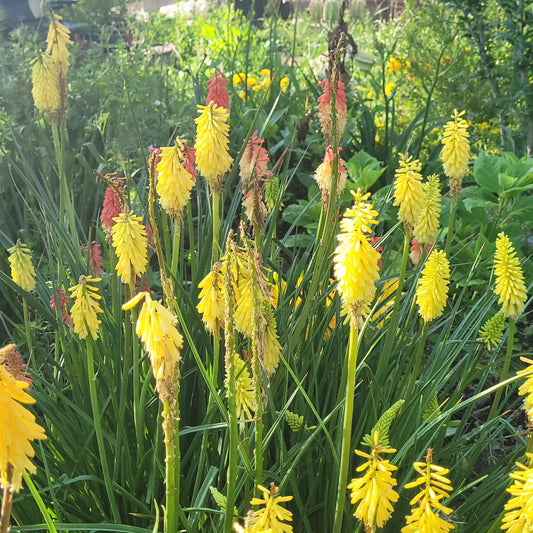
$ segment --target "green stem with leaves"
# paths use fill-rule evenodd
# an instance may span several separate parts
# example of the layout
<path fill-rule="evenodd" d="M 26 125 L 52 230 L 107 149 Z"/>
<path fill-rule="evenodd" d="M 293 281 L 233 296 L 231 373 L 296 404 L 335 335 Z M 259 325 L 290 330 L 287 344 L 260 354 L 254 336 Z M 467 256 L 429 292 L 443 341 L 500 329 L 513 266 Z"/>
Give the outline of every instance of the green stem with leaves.
<path fill-rule="evenodd" d="M 87 348 L 87 359 L 90 399 L 92 409 L 94 426 L 97 442 L 104 481 L 104 483 L 109 501 L 113 518 L 116 523 L 121 523 L 120 515 L 113 491 L 112 484 L 107 458 L 101 422 L 101 417 L 98 402 L 96 387 L 96 375 L 94 369 L 93 339 L 89 337 L 86 344 Z"/>
<path fill-rule="evenodd" d="M 508 376 L 513 351 L 514 341 L 514 337 L 516 329 L 515 318 L 509 318 L 509 330 L 507 342 L 507 346 L 503 368 L 500 377 L 500 381 L 505 381 Z M 503 390 L 502 386 L 496 391 L 493 403 L 490 410 L 488 419 L 489 421 L 496 417 L 498 413 L 500 400 L 502 395 Z"/>
<path fill-rule="evenodd" d="M 454 228 L 455 217 L 458 200 L 455 196 L 452 196 L 450 211 L 449 220 L 448 230 L 446 239 L 445 248 L 446 257 L 449 258 L 449 254 L 452 240 L 453 236 Z"/>
<path fill-rule="evenodd" d="M 359 331 L 356 325 L 354 316 L 350 322 L 350 330 L 349 343 L 347 353 L 347 367 L 346 388 L 344 414 L 342 429 L 342 440 L 337 495 L 333 533 L 341 533 L 343 515 L 346 497 L 346 493 L 349 462 L 351 451 L 351 440 L 355 385 L 358 351 Z"/>

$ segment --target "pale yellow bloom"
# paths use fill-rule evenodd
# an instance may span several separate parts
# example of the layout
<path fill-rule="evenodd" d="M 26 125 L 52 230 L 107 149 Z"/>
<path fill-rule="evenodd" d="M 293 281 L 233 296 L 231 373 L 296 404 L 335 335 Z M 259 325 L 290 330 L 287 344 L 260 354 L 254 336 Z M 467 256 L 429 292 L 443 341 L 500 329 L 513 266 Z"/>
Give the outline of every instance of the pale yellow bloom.
<path fill-rule="evenodd" d="M 241 420 L 251 420 L 256 410 L 256 398 L 254 385 L 247 364 L 239 357 L 235 357 L 235 374 L 236 378 L 235 382 L 236 394 L 236 405 L 237 417 Z M 228 390 L 228 385 L 229 375 L 228 368 L 226 368 L 226 387 Z"/>
<path fill-rule="evenodd" d="M 283 93 L 287 92 L 290 82 L 289 78 L 287 77 L 283 77 L 280 81 L 280 87 Z"/>
<path fill-rule="evenodd" d="M 32 263 L 32 257 L 29 248 L 24 244 L 19 241 L 17 241 L 16 245 L 8 249 L 9 255 L 8 260 L 11 270 L 11 276 L 14 282 L 24 290 L 28 292 L 32 291 L 36 285 L 36 273 Z"/>
<path fill-rule="evenodd" d="M 457 197 L 461 189 L 461 183 L 468 169 L 468 165 L 470 157 L 470 151 L 469 134 L 467 130 L 468 126 L 467 121 L 461 118 L 465 111 L 459 113 L 455 109 L 450 121 L 444 126 L 442 157 L 445 175 L 450 178 L 450 189 L 453 195 Z"/>
<path fill-rule="evenodd" d="M 206 106 L 198 106 L 201 115 L 195 119 L 197 126 L 197 135 L 194 148 L 196 149 L 196 161 L 198 169 L 208 181 L 210 187 L 216 191 L 221 193 L 224 174 L 228 171 L 232 163 L 228 150 L 229 142 L 229 126 L 227 123 L 229 116 L 228 110 L 211 102 Z"/>
<path fill-rule="evenodd" d="M 445 477 L 449 470 L 431 463 L 431 454 L 429 450 L 427 463 L 414 462 L 414 469 L 421 475 L 416 481 L 404 485 L 406 489 L 418 487 L 423 487 L 419 493 L 411 500 L 410 505 L 414 507 L 410 516 L 406 517 L 407 525 L 401 529 L 401 533 L 418 533 L 422 532 L 433 533 L 447 533 L 454 528 L 453 524 L 441 518 L 441 514 L 450 515 L 453 510 L 442 505 L 441 500 L 449 497 L 449 493 L 453 490 L 449 479 Z"/>
<path fill-rule="evenodd" d="M 450 274 L 449 264 L 445 252 L 441 251 L 433 250 L 427 261 L 419 279 L 416 290 L 416 300 L 419 307 L 419 312 L 426 323 L 433 320 L 441 315 L 446 304 L 447 299 Z"/>
<path fill-rule="evenodd" d="M 44 429 L 36 423 L 35 418 L 22 404 L 32 404 L 36 401 L 24 391 L 30 385 L 26 382 L 17 380 L 11 376 L 4 366 L 0 364 L 0 486 L 4 488 L 8 480 L 8 472 L 12 467 L 11 484 L 11 490 L 17 492 L 21 487 L 21 483 L 24 472 L 35 473 L 37 469 L 30 459 L 35 455 L 30 441 L 46 439 Z"/>
<path fill-rule="evenodd" d="M 277 326 L 276 321 L 269 303 L 265 303 L 264 318 L 265 322 L 263 331 L 261 332 L 264 336 L 259 339 L 264 341 L 264 353 L 262 354 L 264 368 L 269 375 L 275 371 L 279 364 L 282 347 L 278 340 L 277 331 Z"/>
<path fill-rule="evenodd" d="M 169 147 L 162 147 L 160 150 L 160 160 L 157 166 L 157 183 L 156 190 L 160 198 L 160 203 L 164 210 L 173 218 L 180 218 L 184 209 L 189 201 L 194 183 L 193 177 L 184 167 L 182 162 L 183 156 L 177 144 L 175 146 Z"/>
<path fill-rule="evenodd" d="M 286 523 L 292 521 L 292 513 L 279 504 L 293 500 L 293 496 L 278 496 L 279 488 L 272 482 L 269 490 L 258 484 L 258 488 L 263 494 L 263 498 L 252 498 L 251 505 L 263 507 L 254 512 L 251 522 L 251 526 L 250 531 L 257 532 L 271 529 L 272 533 L 292 533 L 293 529 L 291 525 Z"/>
<path fill-rule="evenodd" d="M 523 311 L 527 297 L 527 292 L 521 267 L 515 250 L 508 237 L 502 231 L 498 236 L 496 242 L 496 250 L 494 260 L 494 269 L 496 277 L 496 282 L 494 292 L 499 298 L 498 302 L 502 307 L 502 311 L 505 317 L 515 318 Z"/>
<path fill-rule="evenodd" d="M 411 228 L 415 226 L 421 212 L 424 202 L 424 193 L 420 171 L 421 167 L 420 162 L 404 155 L 400 153 L 400 168 L 396 170 L 395 174 L 396 178 L 394 185 L 394 206 L 399 206 L 399 211 L 398 216 L 399 220 Z"/>
<path fill-rule="evenodd" d="M 72 293 L 72 297 L 75 301 L 71 309 L 71 316 L 74 323 L 74 331 L 80 338 L 85 339 L 89 334 L 95 340 L 98 336 L 98 329 L 100 322 L 98 315 L 104 311 L 97 301 L 102 298 L 98 293 L 98 288 L 91 285 L 88 283 L 96 283 L 101 281 L 101 278 L 94 278 L 91 276 L 81 276 L 79 280 L 79 284 L 69 289 Z"/>
<path fill-rule="evenodd" d="M 147 264 L 147 248 L 148 244 L 145 227 L 141 222 L 141 217 L 137 216 L 130 212 L 123 212 L 117 217 L 113 218 L 115 224 L 111 230 L 113 247 L 115 248 L 118 259 L 116 266 L 117 272 L 124 283 L 129 284 L 135 281 L 135 278 L 145 273 Z"/>
<path fill-rule="evenodd" d="M 526 466 L 520 463 L 516 463 L 518 470 L 510 474 L 509 477 L 514 480 L 513 485 L 506 490 L 513 496 L 505 506 L 505 514 L 502 523 L 501 529 L 506 530 L 510 533 L 530 533 L 533 529 L 533 466 L 533 453 L 526 453 L 530 466 Z"/>
<path fill-rule="evenodd" d="M 527 375 L 526 380 L 519 388 L 518 392 L 520 396 L 525 396 L 524 401 L 524 409 L 529 420 L 529 424 L 533 426 L 533 360 L 529 359 L 525 357 L 521 357 L 520 360 L 529 365 L 526 368 L 517 372 L 517 376 Z"/>
<path fill-rule="evenodd" d="M 199 296 L 200 301 L 197 307 L 198 311 L 202 314 L 202 319 L 209 331 L 214 332 L 224 324 L 225 300 L 223 287 L 224 279 L 224 275 L 222 271 L 222 264 L 216 263 L 211 270 L 198 285 L 201 290 Z"/>
<path fill-rule="evenodd" d="M 413 231 L 414 236 L 420 244 L 425 245 L 430 244 L 434 242 L 439 228 L 439 218 L 441 207 L 441 194 L 439 180 L 436 175 L 431 175 L 423 185 L 424 197 L 423 205 Z"/>
<path fill-rule="evenodd" d="M 52 57 L 60 69 L 63 69 L 65 74 L 68 67 L 70 54 L 67 45 L 71 45 L 74 43 L 70 38 L 70 30 L 65 25 L 61 23 L 62 17 L 56 14 L 52 14 L 47 39 L 47 53 L 51 54 Z"/>
<path fill-rule="evenodd" d="M 58 66 L 49 53 L 39 53 L 32 68 L 32 94 L 35 106 L 41 111 L 45 113 L 47 119 L 51 122 L 57 122 L 58 114 L 62 107 L 62 101 L 60 89 L 58 83 Z"/>
<path fill-rule="evenodd" d="M 356 454 L 366 459 L 365 463 L 357 468 L 357 472 L 366 472 L 362 477 L 352 479 L 348 487 L 351 491 L 351 503 L 357 506 L 354 515 L 364 523 L 365 527 L 373 531 L 375 526 L 381 528 L 391 517 L 393 510 L 392 503 L 398 502 L 399 494 L 392 488 L 397 485 L 397 481 L 393 478 L 392 473 L 398 469 L 387 460 L 382 459 L 381 455 L 385 453 L 393 453 L 397 451 L 386 445 L 379 444 L 379 432 L 375 431 L 372 437 L 374 445 L 370 454 L 356 450 Z"/>

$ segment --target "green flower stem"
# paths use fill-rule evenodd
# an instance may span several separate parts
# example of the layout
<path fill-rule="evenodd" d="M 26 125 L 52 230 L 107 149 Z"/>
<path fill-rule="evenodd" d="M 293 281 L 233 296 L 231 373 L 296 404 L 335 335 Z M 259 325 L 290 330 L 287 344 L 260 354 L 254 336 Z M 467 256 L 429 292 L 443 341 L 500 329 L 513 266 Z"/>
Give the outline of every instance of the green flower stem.
<path fill-rule="evenodd" d="M 189 244 L 191 267 L 191 276 L 192 280 L 196 280 L 196 270 L 197 266 L 195 238 L 194 227 L 194 223 L 191 203 L 190 200 L 187 204 L 187 218 L 189 238 Z"/>
<path fill-rule="evenodd" d="M 255 416 L 255 442 L 255 490 L 257 490 L 257 485 L 262 484 L 263 470 L 263 403 L 261 383 L 262 368 L 258 356 L 254 354 L 253 364 L 254 372 L 255 391 L 257 408 Z"/>
<path fill-rule="evenodd" d="M 420 369 L 426 341 L 429 328 L 430 322 L 424 321 L 424 325 L 422 330 L 421 337 L 418 343 L 417 347 L 417 351 L 415 355 L 415 361 L 408 387 L 405 397 L 406 401 L 409 401 L 413 392 L 415 385 L 416 381 L 419 376 Z"/>
<path fill-rule="evenodd" d="M 57 533 L 56 529 L 49 512 L 37 489 L 35 485 L 28 474 L 24 473 L 23 475 L 25 483 L 26 483 L 32 495 L 40 510 L 47 527 L 47 531 L 50 533 Z M 4 533 L 1 527 L 0 525 L 0 533 Z"/>
<path fill-rule="evenodd" d="M 458 200 L 455 196 L 452 196 L 451 204 L 450 209 L 449 222 L 448 231 L 446 239 L 445 248 L 446 257 L 449 258 L 449 253 L 451 246 L 451 242 L 453 237 L 455 217 Z"/>
<path fill-rule="evenodd" d="M 213 218 L 212 222 L 213 226 L 212 262 L 213 265 L 218 259 L 220 255 L 221 250 L 220 241 L 220 234 L 221 218 L 220 209 L 221 195 L 217 192 L 213 190 L 212 193 L 212 212 Z"/>
<path fill-rule="evenodd" d="M 171 266 L 171 275 L 177 277 L 178 264 L 180 247 L 181 227 L 181 221 L 177 219 L 174 219 L 172 251 Z"/>
<path fill-rule="evenodd" d="M 58 127 L 57 123 L 51 123 L 52 133 L 56 160 L 58 167 L 60 186 L 60 219 L 62 224 L 66 214 L 70 231 L 76 242 L 77 242 L 77 236 L 75 218 L 74 212 L 69 193 L 68 186 L 66 179 L 65 168 L 65 157 L 64 148 L 60 140 Z"/>
<path fill-rule="evenodd" d="M 13 473 L 13 467 L 8 461 L 6 472 L 6 476 L 4 488 L 3 493 L 2 505 L 0 513 L 0 533 L 9 533 L 10 528 L 9 526 L 12 507 L 13 499 L 13 493 L 11 490 L 11 484 Z"/>
<path fill-rule="evenodd" d="M 390 319 L 384 346 L 379 359 L 376 374 L 377 383 L 382 383 L 383 374 L 387 369 L 389 358 L 395 337 L 396 339 L 400 304 L 407 268 L 409 256 L 411 234 L 409 230 L 405 227 L 404 244 L 401 267 L 398 282 L 398 286 L 395 297 L 393 310 Z"/>
<path fill-rule="evenodd" d="M 23 296 L 23 311 L 25 332 L 26 340 L 31 367 L 36 371 L 37 370 L 35 357 L 34 350 L 31 333 L 31 326 L 29 316 L 29 310 L 27 300 Z"/>
<path fill-rule="evenodd" d="M 179 481 L 180 469 L 179 432 L 179 425 L 178 418 L 168 399 L 163 400 L 163 428 L 165 436 L 165 449 L 166 455 L 165 459 L 166 497 L 165 522 L 164 529 L 165 533 L 177 533 L 178 529 L 178 515 L 177 510 L 179 503 L 180 479 Z"/>
<path fill-rule="evenodd" d="M 340 533 L 341 531 L 346 495 L 349 460 L 351 452 L 351 440 L 354 398 L 356 373 L 358 352 L 358 344 L 359 334 L 353 316 L 350 322 L 350 329 L 349 344 L 347 354 L 347 371 L 344 416 L 342 430 L 342 441 L 337 494 L 333 533 Z"/>
<path fill-rule="evenodd" d="M 110 476 L 101 423 L 101 417 L 98 403 L 96 387 L 96 375 L 94 369 L 93 338 L 88 337 L 86 345 L 87 347 L 87 357 L 88 373 L 90 397 L 93 416 L 93 420 L 104 480 L 104 483 L 109 500 L 114 521 L 120 523 L 120 515 L 113 491 L 111 478 Z"/>
<path fill-rule="evenodd" d="M 504 365 L 500 377 L 500 381 L 505 381 L 508 377 L 514 342 L 514 337 L 516 329 L 515 318 L 509 318 L 509 330 Z M 489 421 L 496 417 L 498 413 L 500 400 L 502 395 L 503 390 L 502 386 L 496 391 L 493 403 L 490 410 L 488 418 Z"/>

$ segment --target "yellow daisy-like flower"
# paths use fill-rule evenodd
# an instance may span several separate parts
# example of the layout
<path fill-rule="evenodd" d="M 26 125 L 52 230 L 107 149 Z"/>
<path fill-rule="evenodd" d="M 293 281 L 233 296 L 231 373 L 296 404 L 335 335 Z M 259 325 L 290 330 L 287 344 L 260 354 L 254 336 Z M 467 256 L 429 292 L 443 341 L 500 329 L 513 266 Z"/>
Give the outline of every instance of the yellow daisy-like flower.
<path fill-rule="evenodd" d="M 245 361 L 238 357 L 235 358 L 236 394 L 236 405 L 237 415 L 240 420 L 251 420 L 256 410 L 255 388 L 249 371 Z M 227 367 L 226 384 L 226 388 L 228 388 L 228 384 L 229 376 Z"/>
<path fill-rule="evenodd" d="M 521 267 L 515 250 L 508 237 L 502 231 L 498 236 L 496 242 L 496 248 L 494 260 L 494 267 L 496 278 L 496 283 L 494 291 L 499 298 L 498 302 L 502 307 L 502 311 L 505 317 L 515 318 L 523 311 L 527 297 L 527 292 Z"/>
<path fill-rule="evenodd" d="M 190 199 L 192 189 L 194 185 L 193 177 L 184 167 L 182 163 L 182 154 L 176 142 L 176 145 L 171 147 L 162 147 L 160 150 L 160 160 L 156 169 L 158 173 L 156 190 L 160 197 L 160 203 L 164 210 L 172 217 L 177 219 L 181 217 L 183 211 Z"/>
<path fill-rule="evenodd" d="M 115 248 L 118 259 L 116 266 L 117 272 L 124 283 L 129 284 L 136 280 L 135 278 L 145 273 L 147 264 L 147 248 L 148 244 L 145 226 L 141 224 L 142 218 L 130 212 L 123 212 L 117 217 L 113 218 L 115 224 L 111 230 L 113 247 Z"/>
<path fill-rule="evenodd" d="M 401 533 L 418 533 L 422 532 L 435 533 L 447 533 L 454 528 L 453 524 L 441 518 L 441 514 L 448 515 L 452 513 L 452 509 L 443 506 L 441 500 L 449 497 L 449 493 L 453 490 L 449 479 L 445 477 L 449 470 L 431 463 L 432 459 L 432 453 L 429 449 L 426 463 L 414 462 L 414 469 L 421 475 L 416 481 L 404 485 L 406 489 L 418 487 L 423 487 L 419 493 L 410 502 L 411 506 L 419 505 L 412 509 L 411 515 L 406 517 L 407 525 L 401 529 Z M 438 515 L 435 510 L 441 511 Z"/>
<path fill-rule="evenodd" d="M 518 470 L 510 474 L 509 477 L 514 480 L 513 485 L 506 490 L 510 493 L 512 497 L 505 506 L 505 515 L 502 521 L 501 529 L 510 531 L 508 533 L 530 533 L 533 529 L 533 466 L 528 467 L 522 464 L 517 462 Z M 525 453 L 532 466 L 533 463 L 533 453 Z"/>
<path fill-rule="evenodd" d="M 224 276 L 221 263 L 217 262 L 213 267 L 212 271 L 210 271 L 198 285 L 201 290 L 199 296 L 200 301 L 197 307 L 198 311 L 202 314 L 202 319 L 210 332 L 216 331 L 224 322 L 225 304 L 224 289 L 223 291 Z"/>
<path fill-rule="evenodd" d="M 173 314 L 158 301 L 153 301 L 148 292 L 141 292 L 123 306 L 124 311 L 130 309 L 143 299 L 144 301 L 136 325 L 136 331 L 150 357 L 154 376 L 158 384 L 159 393 L 165 381 L 174 381 L 176 374 L 176 366 L 181 360 L 181 351 L 183 344 L 183 338 L 177 328 L 177 317 Z"/>
<path fill-rule="evenodd" d="M 287 77 L 282 77 L 280 81 L 280 88 L 284 94 L 285 93 L 286 93 L 288 89 L 290 83 L 290 79 Z"/>
<path fill-rule="evenodd" d="M 258 505 L 263 507 L 255 512 L 251 520 L 251 531 L 256 532 L 271 529 L 272 533 L 292 533 L 293 529 L 291 525 L 286 523 L 292 521 L 292 513 L 279 504 L 293 500 L 293 496 L 278 496 L 279 488 L 272 482 L 269 490 L 258 484 L 258 488 L 263 494 L 263 498 L 253 498 L 250 505 Z"/>
<path fill-rule="evenodd" d="M 528 418 L 530 424 L 533 425 L 533 360 L 529 359 L 525 357 L 521 357 L 521 362 L 522 361 L 528 365 L 526 368 L 517 372 L 517 375 L 521 376 L 523 375 L 527 375 L 526 380 L 519 388 L 518 394 L 521 396 L 525 396 L 524 403 L 524 409 Z"/>
<path fill-rule="evenodd" d="M 366 471 L 362 477 L 352 479 L 348 487 L 351 491 L 351 501 L 352 505 L 358 504 L 354 514 L 358 519 L 362 520 L 366 528 L 382 527 L 391 517 L 393 510 L 392 503 L 398 501 L 399 496 L 393 488 L 398 484 L 391 474 L 398 469 L 387 460 L 382 459 L 381 454 L 388 453 L 395 453 L 396 450 L 379 442 L 379 431 L 375 431 L 372 436 L 373 446 L 371 454 L 355 450 L 356 454 L 368 460 L 356 469 L 357 473 Z"/>
<path fill-rule="evenodd" d="M 24 391 L 30 385 L 26 382 L 16 380 L 2 364 L 0 366 L 0 486 L 5 487 L 11 476 L 11 489 L 15 492 L 21 488 L 21 483 L 24 472 L 35 473 L 36 469 L 30 459 L 35 455 L 30 441 L 46 439 L 45 430 L 35 422 L 35 417 L 22 404 L 32 404 L 36 401 Z"/>
<path fill-rule="evenodd" d="M 395 175 L 396 179 L 394 185 L 394 195 L 395 199 L 393 205 L 399 207 L 398 219 L 410 228 L 414 227 L 421 213 L 424 203 L 424 191 L 422 183 L 422 175 L 420 174 L 421 164 L 417 159 L 413 161 L 411 156 L 407 157 L 400 153 L 400 168 L 396 170 Z"/>
<path fill-rule="evenodd" d="M 450 274 L 449 264 L 445 252 L 434 250 L 429 257 L 423 270 L 416 289 L 416 301 L 419 307 L 419 313 L 426 322 L 430 322 L 441 315 L 446 304 Z"/>
<path fill-rule="evenodd" d="M 62 107 L 62 102 L 61 95 L 58 83 L 58 68 L 56 63 L 50 54 L 40 52 L 34 63 L 32 70 L 32 94 L 35 106 L 41 111 L 45 113 L 47 119 L 51 122 L 56 122 L 58 114 Z"/>
<path fill-rule="evenodd" d="M 477 341 L 482 342 L 486 344 L 486 349 L 489 350 L 496 348 L 500 343 L 502 339 L 505 322 L 505 318 L 502 312 L 497 312 L 494 316 L 487 320 L 478 333 Z"/>
<path fill-rule="evenodd" d="M 354 195 L 354 206 L 346 211 L 344 216 L 340 223 L 341 232 L 338 237 L 339 242 L 335 251 L 334 260 L 334 274 L 338 282 L 338 290 L 350 311 L 356 316 L 360 315 L 365 304 L 373 298 L 376 290 L 375 283 L 379 278 L 379 268 L 378 263 L 381 255 L 371 246 L 366 234 L 371 232 L 371 226 L 378 223 L 376 219 L 378 213 L 373 209 L 373 205 L 367 201 L 370 197 L 369 193 L 363 195 L 359 189 Z"/>
<path fill-rule="evenodd" d="M 97 339 L 98 335 L 98 329 L 100 322 L 98 315 L 103 312 L 101 307 L 97 300 L 102 299 L 98 292 L 98 288 L 88 284 L 93 283 L 100 282 L 102 278 L 94 278 L 91 276 L 81 276 L 79 280 L 79 284 L 69 289 L 72 293 L 72 297 L 75 301 L 71 309 L 71 315 L 74 325 L 74 331 L 80 338 L 84 339 L 90 334 L 93 339 Z"/>
<path fill-rule="evenodd" d="M 24 290 L 28 292 L 32 291 L 36 285 L 36 273 L 32 263 L 32 257 L 29 248 L 18 240 L 16 245 L 8 249 L 9 255 L 8 260 L 11 270 L 11 276 L 13 281 Z"/>
<path fill-rule="evenodd" d="M 65 73 L 69 63 L 70 53 L 66 45 L 72 45 L 73 41 L 70 38 L 70 30 L 61 23 L 62 17 L 56 14 L 52 14 L 51 20 L 47 37 L 47 53 L 49 53 L 60 68 L 64 69 Z"/>
<path fill-rule="evenodd" d="M 210 187 L 217 192 L 221 192 L 224 175 L 230 168 L 232 161 L 228 151 L 229 139 L 229 126 L 227 123 L 229 114 L 227 110 L 211 102 L 206 106 L 199 105 L 198 108 L 201 113 L 199 117 L 195 119 L 197 126 L 197 135 L 195 145 L 197 167 L 206 179 Z"/>
<path fill-rule="evenodd" d="M 447 123 L 444 128 L 443 141 L 443 147 L 441 156 L 443 161 L 444 172 L 450 179 L 450 189 L 455 197 L 459 195 L 461 188 L 461 183 L 468 169 L 468 164 L 470 157 L 470 151 L 469 134 L 467 130 L 468 126 L 467 121 L 462 118 L 464 111 L 460 113 L 454 109 L 454 114 L 451 116 L 452 120 Z"/>
<path fill-rule="evenodd" d="M 425 245 L 434 242 L 439 226 L 439 218 L 441 207 L 441 195 L 439 179 L 436 175 L 431 175 L 423 185 L 424 197 L 423 205 L 413 231 L 414 236 L 420 244 Z"/>

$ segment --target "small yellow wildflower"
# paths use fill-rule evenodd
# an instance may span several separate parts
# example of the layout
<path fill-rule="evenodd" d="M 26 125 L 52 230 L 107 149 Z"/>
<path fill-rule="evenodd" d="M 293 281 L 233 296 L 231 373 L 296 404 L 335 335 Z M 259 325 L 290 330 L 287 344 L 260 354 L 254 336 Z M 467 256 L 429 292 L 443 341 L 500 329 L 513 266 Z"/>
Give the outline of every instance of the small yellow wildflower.
<path fill-rule="evenodd" d="M 24 472 L 35 473 L 36 469 L 30 459 L 35 455 L 30 441 L 46 439 L 45 430 L 35 422 L 35 417 L 22 404 L 32 404 L 36 401 L 24 391 L 30 386 L 27 382 L 18 380 L 11 376 L 5 367 L 0 363 L 0 487 L 4 488 L 11 477 L 11 490 L 17 492 L 21 487 L 21 483 Z"/>
<path fill-rule="evenodd" d="M 435 241 L 436 235 L 439 228 L 439 218 L 441 207 L 441 197 L 440 184 L 437 175 L 431 175 L 423 185 L 424 197 L 423 205 L 413 231 L 414 236 L 420 244 L 430 244 Z"/>
<path fill-rule="evenodd" d="M 432 463 L 432 453 L 429 449 L 426 463 L 418 462 L 414 462 L 414 467 L 421 477 L 415 481 L 405 485 L 406 489 L 423 486 L 422 490 L 410 502 L 411 506 L 419 505 L 413 508 L 410 516 L 406 517 L 407 521 L 407 525 L 401 529 L 401 533 L 418 533 L 422 532 L 441 533 L 447 533 L 454 528 L 453 524 L 441 518 L 441 514 L 449 515 L 453 510 L 443 506 L 441 500 L 449 497 L 449 493 L 453 490 L 449 479 L 445 477 L 449 470 Z M 441 512 L 436 514 L 435 509 Z"/>
<path fill-rule="evenodd" d="M 445 252 L 441 251 L 433 250 L 427 261 L 417 285 L 416 292 L 416 300 L 419 307 L 419 312 L 425 322 L 430 322 L 441 315 L 446 304 L 450 274 L 449 264 Z"/>
<path fill-rule="evenodd" d="M 183 211 L 190 199 L 191 190 L 194 185 L 193 177 L 184 167 L 182 163 L 183 155 L 177 142 L 175 146 L 169 147 L 162 147 L 160 150 L 160 160 L 157 166 L 157 183 L 156 190 L 160 197 L 160 203 L 164 210 L 173 218 L 178 219 L 182 216 Z"/>
<path fill-rule="evenodd" d="M 196 149 L 196 160 L 198 169 L 205 177 L 209 185 L 215 192 L 222 192 L 223 177 L 233 163 L 228 151 L 229 141 L 229 126 L 227 123 L 229 114 L 227 110 L 211 102 L 208 106 L 203 106 L 199 105 L 200 116 L 195 119 L 197 126 L 197 135 L 194 148 Z"/>
<path fill-rule="evenodd" d="M 287 77 L 283 77 L 280 81 L 280 89 L 281 89 L 283 93 L 287 92 L 290 83 L 290 79 Z"/>
<path fill-rule="evenodd" d="M 234 87 L 242 83 L 246 80 L 246 74 L 244 73 L 237 73 L 233 75 L 232 82 Z"/>
<path fill-rule="evenodd" d="M 36 285 L 35 276 L 36 278 L 36 273 L 32 263 L 32 257 L 29 248 L 18 240 L 15 246 L 8 249 L 9 255 L 8 260 L 11 270 L 11 276 L 14 282 L 24 290 L 28 292 L 33 290 Z"/>
<path fill-rule="evenodd" d="M 422 183 L 422 176 L 420 173 L 421 165 L 418 160 L 412 160 L 411 156 L 408 157 L 400 153 L 400 168 L 396 170 L 395 175 L 396 179 L 394 183 L 394 195 L 395 199 L 393 205 L 399 207 L 398 219 L 410 228 L 414 227 L 418 219 L 424 204 L 424 191 Z"/>
<path fill-rule="evenodd" d="M 496 248 L 494 260 L 494 269 L 496 277 L 496 283 L 494 291 L 499 298 L 498 302 L 502 307 L 502 311 L 505 317 L 515 318 L 523 311 L 527 297 L 527 292 L 521 267 L 515 250 L 508 237 L 502 231 L 498 236 L 496 242 Z"/>
<path fill-rule="evenodd" d="M 530 533 L 533 529 L 533 466 L 533 453 L 526 452 L 526 456 L 529 460 L 529 467 L 517 462 L 518 470 L 509 475 L 514 481 L 512 486 L 506 490 L 513 496 L 505 506 L 505 515 L 502 521 L 501 529 L 510 531 L 508 533 Z"/>
<path fill-rule="evenodd" d="M 529 424 L 533 426 L 533 360 L 529 359 L 525 357 L 521 357 L 521 362 L 522 361 L 528 365 L 526 368 L 517 372 L 518 376 L 527 375 L 526 380 L 519 388 L 518 394 L 521 396 L 525 396 L 524 403 L 524 409 L 529 420 Z"/>
<path fill-rule="evenodd" d="M 292 512 L 291 512 L 278 504 L 290 501 L 294 498 L 291 496 L 278 496 L 279 488 L 272 482 L 269 490 L 258 484 L 258 488 L 263 494 L 263 498 L 253 498 L 250 505 L 259 505 L 264 507 L 254 512 L 251 522 L 251 531 L 261 531 L 271 529 L 272 533 L 292 533 L 293 529 L 291 525 L 286 523 L 292 521 Z"/>
<path fill-rule="evenodd" d="M 382 459 L 381 455 L 385 453 L 393 453 L 397 451 L 385 444 L 380 444 L 379 431 L 374 431 L 372 436 L 373 446 L 370 454 L 355 449 L 356 454 L 368 460 L 356 469 L 357 473 L 366 471 L 362 477 L 352 479 L 348 487 L 351 491 L 351 502 L 354 506 L 359 502 L 354 514 L 359 520 L 363 521 L 365 527 L 374 532 L 374 526 L 381 528 L 391 517 L 393 510 L 392 503 L 398 501 L 399 495 L 393 488 L 398 484 L 391 474 L 398 469 L 387 460 Z"/>
<path fill-rule="evenodd" d="M 392 56 L 389 62 L 388 69 L 389 72 L 396 72 L 400 70 L 401 70 L 402 66 L 401 62 L 396 58 Z"/>
<path fill-rule="evenodd" d="M 396 86 L 396 84 L 392 82 L 390 82 L 385 85 L 385 90 L 384 88 L 385 94 L 386 96 L 390 96 L 394 90 Z"/>
<path fill-rule="evenodd" d="M 118 259 L 116 269 L 123 282 L 127 284 L 134 282 L 136 277 L 140 276 L 145 273 L 147 265 L 147 248 L 148 244 L 145 226 L 141 224 L 142 218 L 130 212 L 123 212 L 117 217 L 113 218 L 115 224 L 111 230 L 113 248 L 114 246 Z"/>

